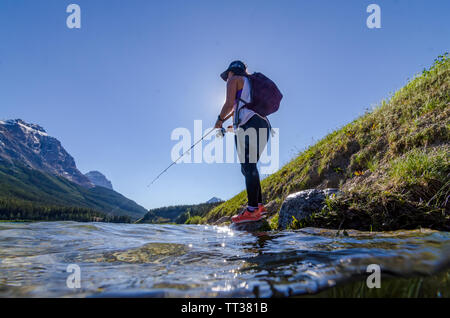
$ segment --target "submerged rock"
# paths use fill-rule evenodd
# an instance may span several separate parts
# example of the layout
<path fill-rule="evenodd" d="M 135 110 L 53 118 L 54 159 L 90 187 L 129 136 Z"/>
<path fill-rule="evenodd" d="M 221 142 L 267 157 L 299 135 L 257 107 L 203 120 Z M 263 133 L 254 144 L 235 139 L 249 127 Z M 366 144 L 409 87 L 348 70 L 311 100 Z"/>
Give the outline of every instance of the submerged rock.
<path fill-rule="evenodd" d="M 325 198 L 334 194 L 338 194 L 341 192 L 337 189 L 329 188 L 324 190 L 316 189 L 310 189 L 294 193 L 288 196 L 283 203 L 279 213 L 278 226 L 279 229 L 286 229 L 290 225 L 293 220 L 293 217 L 299 221 L 308 217 L 314 212 L 320 211 L 324 204 Z"/>
<path fill-rule="evenodd" d="M 160 263 L 166 260 L 170 260 L 171 258 L 185 254 L 188 250 L 187 246 L 183 244 L 167 243 L 149 243 L 140 247 L 122 251 L 112 252 L 108 252 L 98 258 L 90 259 L 87 261 L 100 262 L 118 262 L 142 264 L 145 263 Z"/>

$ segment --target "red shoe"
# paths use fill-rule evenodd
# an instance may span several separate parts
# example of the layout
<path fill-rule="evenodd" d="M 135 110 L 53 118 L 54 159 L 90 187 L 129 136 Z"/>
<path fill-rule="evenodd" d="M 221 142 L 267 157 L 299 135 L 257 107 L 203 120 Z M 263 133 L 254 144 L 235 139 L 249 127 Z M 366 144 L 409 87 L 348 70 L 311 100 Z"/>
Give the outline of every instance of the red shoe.
<path fill-rule="evenodd" d="M 259 213 L 263 216 L 267 214 L 267 212 L 263 204 L 258 204 L 258 209 Z"/>
<path fill-rule="evenodd" d="M 241 223 L 257 221 L 261 220 L 262 216 L 258 209 L 257 209 L 252 212 L 250 212 L 247 208 L 237 215 L 233 216 L 231 220 L 232 220 L 232 222 L 237 224 Z"/>

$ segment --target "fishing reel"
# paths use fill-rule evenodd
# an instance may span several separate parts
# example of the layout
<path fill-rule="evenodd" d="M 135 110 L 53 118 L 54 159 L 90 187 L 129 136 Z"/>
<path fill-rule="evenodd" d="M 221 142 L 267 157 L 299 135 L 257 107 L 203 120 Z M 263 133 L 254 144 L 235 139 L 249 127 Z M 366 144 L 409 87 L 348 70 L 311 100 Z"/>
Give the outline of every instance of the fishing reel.
<path fill-rule="evenodd" d="M 216 134 L 216 137 L 219 138 L 223 138 L 227 132 L 233 132 L 233 126 L 228 126 L 226 129 L 222 127 L 223 128 L 219 128 Z"/>
<path fill-rule="evenodd" d="M 225 128 L 221 127 L 223 128 L 219 128 L 216 134 L 217 139 L 218 138 L 222 138 L 224 137 L 226 132 Z"/>

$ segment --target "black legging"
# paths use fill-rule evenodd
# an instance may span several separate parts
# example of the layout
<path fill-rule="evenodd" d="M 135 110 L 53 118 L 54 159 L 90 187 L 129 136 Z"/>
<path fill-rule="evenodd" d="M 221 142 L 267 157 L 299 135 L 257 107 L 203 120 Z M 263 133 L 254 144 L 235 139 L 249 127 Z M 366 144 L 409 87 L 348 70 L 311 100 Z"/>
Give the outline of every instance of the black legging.
<path fill-rule="evenodd" d="M 259 173 L 257 167 L 257 163 L 268 141 L 270 129 L 268 122 L 264 119 L 257 115 L 254 115 L 236 132 L 235 141 L 241 164 L 241 171 L 245 178 L 248 201 L 248 206 L 257 207 L 258 203 L 262 203 L 262 196 Z M 256 133 L 257 134 L 249 134 L 248 128 L 254 128 Z M 241 135 L 240 139 L 242 148 L 238 146 L 238 136 Z M 266 131 L 259 131 L 260 128 L 265 128 Z M 251 139 L 248 135 L 257 137 Z M 241 153 L 241 149 L 246 152 Z M 246 132 L 250 135 L 245 134 Z"/>

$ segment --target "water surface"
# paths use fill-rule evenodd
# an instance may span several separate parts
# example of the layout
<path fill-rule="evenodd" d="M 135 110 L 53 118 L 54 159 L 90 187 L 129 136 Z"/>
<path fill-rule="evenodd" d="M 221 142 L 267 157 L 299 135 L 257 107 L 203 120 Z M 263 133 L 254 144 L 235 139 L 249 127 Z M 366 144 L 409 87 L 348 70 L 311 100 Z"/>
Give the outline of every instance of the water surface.
<path fill-rule="evenodd" d="M 365 281 L 369 275 L 366 271 L 368 264 L 379 264 L 382 271 L 382 286 L 378 292 L 383 296 L 398 296 L 390 294 L 395 289 L 404 288 L 408 297 L 411 284 L 416 284 L 415 288 L 427 287 L 427 296 L 449 297 L 450 233 L 425 230 L 374 233 L 351 231 L 345 233 L 311 228 L 290 232 L 278 232 L 250 233 L 233 231 L 226 227 L 198 225 L 168 225 L 87 223 L 65 222 L 11 223 L 0 223 L 0 297 L 80 297 L 93 296 L 196 297 L 259 297 L 313 295 L 327 292 L 331 295 L 348 295 L 336 292 L 336 288 L 358 284 L 358 294 L 353 296 L 364 295 Z M 66 271 L 68 264 L 77 264 L 81 270 L 81 289 L 67 288 L 66 279 L 71 274 Z M 403 285 L 393 289 L 392 282 Z"/>

